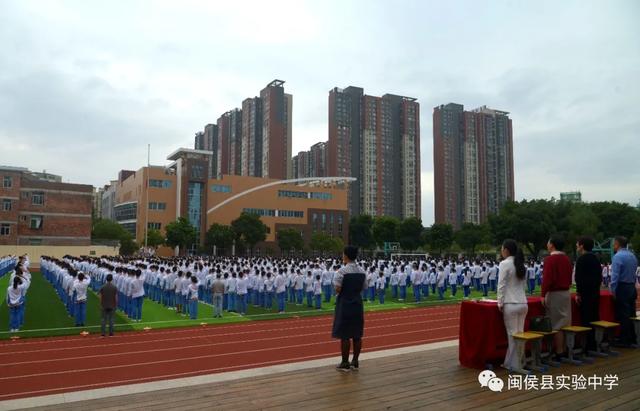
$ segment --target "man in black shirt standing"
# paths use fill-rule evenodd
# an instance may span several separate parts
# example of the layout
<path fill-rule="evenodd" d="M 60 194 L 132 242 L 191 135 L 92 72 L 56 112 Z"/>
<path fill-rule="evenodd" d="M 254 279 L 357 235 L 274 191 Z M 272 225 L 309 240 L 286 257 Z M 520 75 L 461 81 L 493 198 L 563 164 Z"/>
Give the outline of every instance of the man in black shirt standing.
<path fill-rule="evenodd" d="M 602 279 L 602 267 L 600 262 L 596 256 L 592 251 L 594 246 L 594 241 L 591 237 L 583 236 L 578 239 L 576 245 L 579 256 L 576 262 L 575 269 L 575 280 L 577 291 L 576 301 L 579 307 L 580 316 L 582 326 L 591 327 L 590 323 L 599 320 L 599 307 L 600 291 Z M 588 350 L 596 350 L 596 345 L 593 329 L 589 334 L 587 346 Z"/>

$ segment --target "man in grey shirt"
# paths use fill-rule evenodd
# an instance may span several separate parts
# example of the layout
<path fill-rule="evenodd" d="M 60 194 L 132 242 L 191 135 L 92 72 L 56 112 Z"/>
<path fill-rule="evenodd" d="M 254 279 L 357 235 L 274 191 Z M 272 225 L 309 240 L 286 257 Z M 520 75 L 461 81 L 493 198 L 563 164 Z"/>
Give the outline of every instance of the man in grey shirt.
<path fill-rule="evenodd" d="M 105 337 L 106 325 L 107 321 L 109 324 L 109 336 L 113 336 L 114 320 L 114 313 L 117 306 L 117 288 L 112 284 L 113 278 L 112 274 L 108 274 L 106 278 L 106 282 L 100 290 L 100 299 L 102 311 L 101 330 L 102 337 Z"/>
<path fill-rule="evenodd" d="M 222 318 L 223 298 L 225 287 L 224 281 L 221 278 L 221 274 L 218 272 L 215 279 L 212 284 L 212 289 L 214 312 L 214 318 Z"/>

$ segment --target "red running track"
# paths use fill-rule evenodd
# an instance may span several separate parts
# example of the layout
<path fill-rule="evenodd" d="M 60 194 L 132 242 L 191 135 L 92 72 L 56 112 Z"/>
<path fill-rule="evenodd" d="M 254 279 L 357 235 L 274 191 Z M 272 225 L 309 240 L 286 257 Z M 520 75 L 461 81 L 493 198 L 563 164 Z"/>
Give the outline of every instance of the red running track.
<path fill-rule="evenodd" d="M 145 332 L 130 332 L 103 339 L 97 336 L 37 339 L 4 342 L 0 351 L 0 401 L 19 398 L 200 375 L 245 369 L 338 356 L 338 343 L 330 337 L 332 316 L 251 322 L 229 325 L 168 329 Z M 455 339 L 458 335 L 460 305 L 366 313 L 364 351 L 373 351 Z"/>

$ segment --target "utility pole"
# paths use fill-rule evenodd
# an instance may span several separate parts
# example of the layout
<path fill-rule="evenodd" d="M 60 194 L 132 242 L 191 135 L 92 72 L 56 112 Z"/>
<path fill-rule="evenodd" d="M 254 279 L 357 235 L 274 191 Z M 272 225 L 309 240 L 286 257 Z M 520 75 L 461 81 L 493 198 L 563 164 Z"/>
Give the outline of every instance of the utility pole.
<path fill-rule="evenodd" d="M 150 163 L 150 144 L 148 144 L 148 157 L 146 177 L 146 193 L 145 197 L 146 197 L 144 206 L 145 208 L 145 216 L 144 231 L 145 235 L 144 240 L 144 246 L 146 250 L 148 243 L 148 221 L 149 199 L 149 192 L 150 188 L 149 185 Z"/>

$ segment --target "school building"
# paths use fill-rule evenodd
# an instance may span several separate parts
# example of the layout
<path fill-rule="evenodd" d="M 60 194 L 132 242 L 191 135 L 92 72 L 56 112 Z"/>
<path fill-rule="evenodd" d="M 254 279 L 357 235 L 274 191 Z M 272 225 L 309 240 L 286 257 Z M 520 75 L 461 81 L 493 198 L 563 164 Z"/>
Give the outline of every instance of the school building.
<path fill-rule="evenodd" d="M 91 185 L 74 184 L 61 182 L 61 178 L 52 178 L 52 175 L 44 173 L 34 173 L 25 168 L 4 166 L 0 166 L 0 245 L 13 245 L 86 246 L 91 244 L 91 234 L 93 189 Z"/>
<path fill-rule="evenodd" d="M 348 179 L 334 180 L 329 178 L 306 180 L 300 183 L 280 183 L 284 180 L 259 177 L 232 175 L 222 175 L 218 178 L 208 178 L 212 155 L 211 151 L 180 148 L 166 158 L 171 162 L 166 166 L 154 166 L 144 167 L 136 171 L 123 170 L 104 192 L 109 199 L 103 198 L 103 217 L 108 215 L 133 234 L 140 245 L 144 245 L 145 229 L 159 229 L 164 235 L 166 226 L 180 217 L 186 217 L 196 229 L 199 241 L 194 250 L 203 245 L 207 229 L 214 223 L 228 225 L 243 212 L 258 214 L 267 228 L 267 239 L 256 246 L 259 253 L 269 249 L 278 251 L 276 233 L 283 228 L 293 228 L 300 231 L 306 243 L 310 241 L 313 232 L 322 232 L 341 239 L 346 243 L 348 239 L 348 212 L 347 201 Z M 157 252 L 164 256 L 173 255 L 173 250 L 162 246 Z"/>

